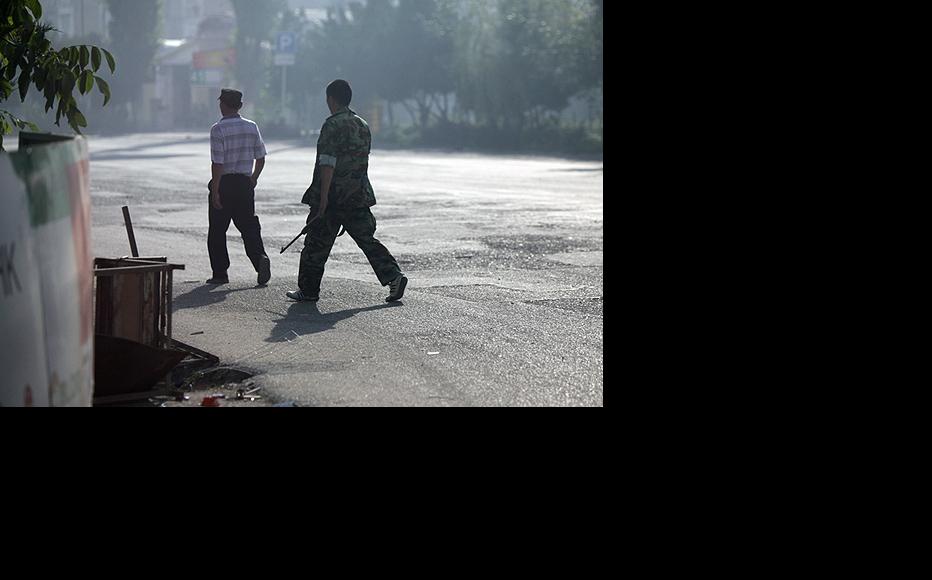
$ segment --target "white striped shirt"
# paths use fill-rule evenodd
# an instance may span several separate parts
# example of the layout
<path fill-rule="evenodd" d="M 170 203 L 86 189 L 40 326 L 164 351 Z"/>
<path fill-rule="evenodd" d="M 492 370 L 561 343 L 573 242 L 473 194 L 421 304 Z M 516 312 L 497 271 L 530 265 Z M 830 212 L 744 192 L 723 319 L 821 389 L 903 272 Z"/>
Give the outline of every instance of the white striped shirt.
<path fill-rule="evenodd" d="M 211 159 L 214 164 L 223 164 L 223 175 L 236 173 L 248 175 L 253 175 L 253 160 L 265 158 L 267 154 L 266 149 L 256 122 L 237 116 L 223 118 L 211 128 Z"/>

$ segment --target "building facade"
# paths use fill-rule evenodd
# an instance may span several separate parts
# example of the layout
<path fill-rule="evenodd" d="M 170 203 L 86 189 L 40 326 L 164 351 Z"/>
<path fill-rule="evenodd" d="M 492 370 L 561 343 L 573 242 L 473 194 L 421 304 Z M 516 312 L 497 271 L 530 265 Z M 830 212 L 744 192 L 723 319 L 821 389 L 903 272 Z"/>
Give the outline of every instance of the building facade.
<path fill-rule="evenodd" d="M 67 38 L 97 38 L 104 39 L 108 38 L 108 30 L 110 18 L 105 0 L 45 0 L 42 2 L 43 8 L 43 21 L 53 26 L 63 36 Z"/>
<path fill-rule="evenodd" d="M 162 37 L 169 39 L 191 39 L 197 36 L 200 24 L 206 18 L 213 16 L 233 14 L 233 9 L 229 0 L 163 0 L 163 10 Z"/>

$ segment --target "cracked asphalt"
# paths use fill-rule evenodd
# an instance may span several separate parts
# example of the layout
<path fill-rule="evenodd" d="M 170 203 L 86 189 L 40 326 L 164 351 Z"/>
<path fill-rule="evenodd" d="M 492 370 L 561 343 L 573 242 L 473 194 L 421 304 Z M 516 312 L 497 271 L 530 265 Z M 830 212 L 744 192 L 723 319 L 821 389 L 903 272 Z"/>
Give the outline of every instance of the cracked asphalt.
<path fill-rule="evenodd" d="M 389 248 L 410 280 L 403 302 L 391 306 L 364 256 L 348 235 L 339 238 L 330 257 L 318 304 L 292 303 L 284 292 L 295 289 L 301 240 L 282 256 L 278 250 L 302 229 L 308 209 L 299 203 L 313 171 L 314 145 L 269 141 L 267 165 L 256 193 L 256 206 L 274 275 L 268 287 L 260 288 L 234 226 L 227 235 L 231 258 L 230 285 L 205 287 L 210 270 L 206 247 L 209 144 L 204 134 L 146 134 L 90 138 L 94 252 L 101 258 L 130 254 L 120 206 L 129 205 L 141 255 L 164 256 L 187 267 L 174 276 L 174 338 L 220 356 L 223 364 L 250 371 L 268 403 L 293 401 L 302 406 L 603 406 L 603 162 L 439 152 L 374 150 L 370 160 L 370 175 L 379 204 L 372 209 L 378 223 L 377 237 Z"/>

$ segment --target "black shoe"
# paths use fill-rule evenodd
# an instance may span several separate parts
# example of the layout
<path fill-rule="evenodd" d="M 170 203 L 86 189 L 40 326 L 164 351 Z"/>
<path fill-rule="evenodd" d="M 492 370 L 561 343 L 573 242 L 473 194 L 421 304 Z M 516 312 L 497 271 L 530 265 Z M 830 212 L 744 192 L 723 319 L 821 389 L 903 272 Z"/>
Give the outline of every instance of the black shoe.
<path fill-rule="evenodd" d="M 408 280 L 404 275 L 399 275 L 396 279 L 389 284 L 390 293 L 385 302 L 395 302 L 402 299 Z"/>
<path fill-rule="evenodd" d="M 317 302 L 320 298 L 317 296 L 307 296 L 300 290 L 297 291 L 287 292 L 286 295 L 289 299 L 299 302 Z"/>
<path fill-rule="evenodd" d="M 228 277 L 223 277 L 215 276 L 210 279 L 206 281 L 206 284 L 213 285 L 221 285 L 230 283 Z"/>
<path fill-rule="evenodd" d="M 271 278 L 270 265 L 270 260 L 267 256 L 263 256 L 260 260 L 257 282 L 259 286 L 265 286 Z"/>

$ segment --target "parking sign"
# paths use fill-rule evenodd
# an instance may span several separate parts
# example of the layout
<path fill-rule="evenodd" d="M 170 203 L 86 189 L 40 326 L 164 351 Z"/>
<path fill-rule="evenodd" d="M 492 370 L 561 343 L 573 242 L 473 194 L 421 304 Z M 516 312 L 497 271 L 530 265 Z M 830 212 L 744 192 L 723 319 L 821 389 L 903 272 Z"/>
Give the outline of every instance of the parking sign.
<path fill-rule="evenodd" d="M 278 35 L 277 53 L 282 54 L 294 54 L 297 49 L 296 35 L 292 32 L 283 32 Z"/>

